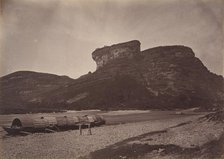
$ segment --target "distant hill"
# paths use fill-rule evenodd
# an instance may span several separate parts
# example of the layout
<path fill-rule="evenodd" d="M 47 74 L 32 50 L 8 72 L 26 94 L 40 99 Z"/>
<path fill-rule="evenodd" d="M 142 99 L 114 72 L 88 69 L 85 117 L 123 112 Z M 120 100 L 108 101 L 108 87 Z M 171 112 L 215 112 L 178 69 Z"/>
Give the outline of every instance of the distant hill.
<path fill-rule="evenodd" d="M 0 113 L 46 112 L 59 111 L 67 109 L 74 109 L 76 110 L 87 109 L 118 110 L 123 109 L 158 109 L 162 110 L 181 109 L 199 107 L 206 110 L 219 109 L 223 109 L 224 97 L 224 81 L 223 77 L 212 73 L 205 67 L 199 59 L 195 57 L 194 52 L 189 47 L 181 46 L 167 46 L 152 48 L 144 51 L 140 51 L 140 42 L 137 40 L 105 47 L 95 50 L 92 55 L 97 64 L 97 71 L 84 75 L 77 79 L 72 79 L 68 77 L 49 74 L 24 71 L 16 72 L 0 78 L 0 86 L 1 90 L 0 99 Z"/>
<path fill-rule="evenodd" d="M 1 113 L 22 113 L 32 111 L 38 112 L 44 110 L 48 111 L 49 107 L 47 105 L 43 105 L 42 103 L 42 99 L 43 97 L 47 97 L 48 93 L 61 87 L 65 86 L 69 84 L 74 80 L 70 78 L 65 76 L 59 76 L 50 74 L 33 72 L 27 71 L 19 71 L 0 78 L 0 103 Z M 53 108 L 56 109 L 58 108 Z"/>

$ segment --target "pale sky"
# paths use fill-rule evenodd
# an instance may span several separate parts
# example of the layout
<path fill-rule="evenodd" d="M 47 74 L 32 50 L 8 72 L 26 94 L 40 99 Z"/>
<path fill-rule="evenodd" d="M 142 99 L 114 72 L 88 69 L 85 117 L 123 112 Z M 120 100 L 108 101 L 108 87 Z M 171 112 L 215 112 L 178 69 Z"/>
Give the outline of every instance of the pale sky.
<path fill-rule="evenodd" d="M 215 73 L 224 75 L 223 52 L 224 36 L 223 34 L 224 0 L 2 0 L 0 40 L 1 44 L 0 51 L 0 76 L 2 76 L 17 71 L 26 70 L 64 75 L 76 78 L 91 71 L 95 71 L 96 65 L 92 58 L 91 53 L 97 48 L 109 45 L 132 40 L 140 40 L 142 50 L 158 46 L 171 45 L 183 45 L 191 47 L 195 53 L 209 70 Z"/>

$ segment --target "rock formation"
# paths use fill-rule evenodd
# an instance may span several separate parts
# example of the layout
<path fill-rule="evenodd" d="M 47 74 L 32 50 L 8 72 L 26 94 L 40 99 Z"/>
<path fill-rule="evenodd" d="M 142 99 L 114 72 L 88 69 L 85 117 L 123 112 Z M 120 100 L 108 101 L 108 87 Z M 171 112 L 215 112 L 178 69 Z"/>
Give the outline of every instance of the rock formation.
<path fill-rule="evenodd" d="M 0 78 L 1 92 L 0 107 L 2 112 L 29 111 L 46 111 L 72 109 L 99 109 L 106 110 L 129 109 L 162 109 L 160 110 L 182 109 L 196 107 L 207 110 L 218 109 L 223 109 L 224 95 L 224 78 L 210 72 L 195 55 L 191 48 L 184 46 L 163 46 L 140 51 L 140 42 L 135 40 L 128 42 L 104 47 L 100 49 L 96 49 L 92 54 L 93 59 L 96 61 L 97 69 L 94 73 L 89 73 L 74 80 L 67 77 L 36 73 L 26 72 L 19 72 Z"/>
<path fill-rule="evenodd" d="M 140 42 L 136 40 L 128 42 L 113 45 L 111 46 L 104 46 L 106 47 L 96 49 L 92 54 L 92 58 L 96 61 L 97 67 L 97 69 L 104 66 L 105 65 L 109 62 L 115 59 L 124 58 L 131 58 L 135 55 L 139 53 L 140 53 Z"/>

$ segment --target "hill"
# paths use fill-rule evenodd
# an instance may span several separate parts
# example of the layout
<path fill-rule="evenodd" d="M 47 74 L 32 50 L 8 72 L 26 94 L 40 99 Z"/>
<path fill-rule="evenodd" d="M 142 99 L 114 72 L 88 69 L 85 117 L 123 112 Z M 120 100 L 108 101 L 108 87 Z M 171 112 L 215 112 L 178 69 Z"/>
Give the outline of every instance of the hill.
<path fill-rule="evenodd" d="M 41 103 L 41 98 L 45 96 L 47 96 L 48 92 L 59 88 L 63 86 L 65 86 L 73 81 L 74 80 L 70 78 L 65 76 L 59 76 L 51 74 L 33 72 L 29 71 L 20 71 L 5 76 L 1 78 L 0 79 L 0 106 L 1 110 L 0 111 L 2 114 L 9 113 L 19 113 L 34 112 L 47 111 L 49 108 Z M 54 108 L 54 110 L 56 109 L 58 108 Z M 34 103 L 36 104 L 31 104 Z"/>
<path fill-rule="evenodd" d="M 84 75 L 77 79 L 72 79 L 68 77 L 55 75 L 24 71 L 16 72 L 0 78 L 1 94 L 0 107 L 2 113 L 32 112 L 53 111 L 59 111 L 69 109 L 74 109 L 76 110 L 87 109 L 118 110 L 123 109 L 158 109 L 162 110 L 179 109 L 198 107 L 205 110 L 222 109 L 224 100 L 224 80 L 222 76 L 211 73 L 195 55 L 191 48 L 184 46 L 165 46 L 153 48 L 142 51 L 140 49 L 140 42 L 136 40 L 96 49 L 92 54 L 93 59 L 96 61 L 97 69 L 95 72 Z"/>

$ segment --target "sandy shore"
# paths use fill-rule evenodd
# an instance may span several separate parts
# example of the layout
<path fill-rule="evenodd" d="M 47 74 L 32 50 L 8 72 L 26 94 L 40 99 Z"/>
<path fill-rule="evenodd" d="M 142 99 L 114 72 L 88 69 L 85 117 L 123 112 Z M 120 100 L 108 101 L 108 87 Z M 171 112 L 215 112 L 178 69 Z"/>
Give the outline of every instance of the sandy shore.
<path fill-rule="evenodd" d="M 0 152 L 1 158 L 5 159 L 12 158 L 48 158 L 46 159 L 55 158 L 71 158 L 75 159 L 81 156 L 85 156 L 94 151 L 99 150 L 123 140 L 143 134 L 154 131 L 159 131 L 178 124 L 198 118 L 200 116 L 180 116 L 180 118 L 152 121 L 148 121 L 135 123 L 131 123 L 116 125 L 106 126 L 93 128 L 92 131 L 93 135 L 87 135 L 87 130 L 84 130 L 84 135 L 80 136 L 78 131 L 76 130 L 61 132 L 47 134 L 41 133 L 32 134 L 27 136 L 7 137 L 1 138 L 0 142 Z"/>
<path fill-rule="evenodd" d="M 134 137 L 128 139 L 109 146 L 103 149 L 92 152 L 84 159 L 148 159 L 210 159 L 224 159 L 224 116 L 223 112 L 215 112 L 217 113 L 212 113 L 205 116 L 192 122 L 187 122 L 179 124 L 173 127 L 159 131 L 153 131 Z"/>

